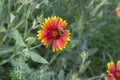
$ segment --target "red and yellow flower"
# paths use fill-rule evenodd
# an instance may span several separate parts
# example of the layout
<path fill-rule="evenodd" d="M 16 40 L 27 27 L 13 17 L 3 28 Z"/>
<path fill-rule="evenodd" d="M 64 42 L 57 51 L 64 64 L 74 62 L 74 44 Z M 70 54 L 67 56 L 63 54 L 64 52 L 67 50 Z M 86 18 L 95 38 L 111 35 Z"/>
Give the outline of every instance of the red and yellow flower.
<path fill-rule="evenodd" d="M 41 40 L 41 43 L 42 41 L 47 48 L 48 46 L 48 45 L 52 44 L 52 50 L 54 51 L 63 50 L 63 48 L 65 48 L 68 43 L 69 40 L 70 42 L 70 31 L 68 30 L 63 30 L 66 28 L 67 24 L 66 20 L 64 20 L 60 17 L 53 16 L 51 17 L 47 17 L 49 18 L 45 19 L 44 23 L 40 25 L 42 29 L 43 30 L 39 30 L 37 35 L 39 40 Z"/>
<path fill-rule="evenodd" d="M 120 7 L 117 7 L 116 9 L 116 13 L 119 18 L 120 18 Z"/>
<path fill-rule="evenodd" d="M 107 63 L 107 68 L 108 66 L 107 70 L 108 76 L 104 79 L 107 80 L 120 80 L 120 60 L 119 60 L 116 65 L 115 65 L 113 61 Z"/>

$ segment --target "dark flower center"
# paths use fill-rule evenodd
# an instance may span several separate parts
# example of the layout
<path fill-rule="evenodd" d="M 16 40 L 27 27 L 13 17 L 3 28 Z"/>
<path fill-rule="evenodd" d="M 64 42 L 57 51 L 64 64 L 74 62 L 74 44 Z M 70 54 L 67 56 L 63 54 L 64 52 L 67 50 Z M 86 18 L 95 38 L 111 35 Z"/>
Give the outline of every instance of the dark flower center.
<path fill-rule="evenodd" d="M 52 33 L 52 37 L 55 38 L 59 36 L 59 32 L 57 30 L 53 30 Z"/>
<path fill-rule="evenodd" d="M 60 38 L 60 36 L 64 34 L 64 30 L 62 29 L 52 29 L 48 31 L 48 37 L 52 39 L 56 39 Z"/>
<path fill-rule="evenodd" d="M 120 71 L 119 70 L 115 70 L 117 71 L 114 71 L 113 75 L 115 79 L 120 80 Z"/>

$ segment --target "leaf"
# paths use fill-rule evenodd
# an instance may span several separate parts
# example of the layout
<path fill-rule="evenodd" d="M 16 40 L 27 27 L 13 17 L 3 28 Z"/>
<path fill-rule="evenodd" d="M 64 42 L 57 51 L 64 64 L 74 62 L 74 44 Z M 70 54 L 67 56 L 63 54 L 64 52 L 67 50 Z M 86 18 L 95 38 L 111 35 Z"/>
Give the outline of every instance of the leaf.
<path fill-rule="evenodd" d="M 36 37 L 29 37 L 24 41 L 27 41 L 27 45 L 28 47 L 34 43 L 36 39 Z"/>
<path fill-rule="evenodd" d="M 32 52 L 29 53 L 32 60 L 36 62 L 43 63 L 47 63 L 48 65 L 48 63 L 44 58 L 37 54 Z"/>
<path fill-rule="evenodd" d="M 94 5 L 95 0 L 91 0 L 90 4 L 89 2 L 88 8 Z"/>
<path fill-rule="evenodd" d="M 94 55 L 98 50 L 98 48 L 94 48 L 92 49 L 88 49 L 88 54 L 90 55 Z"/>
<path fill-rule="evenodd" d="M 99 11 L 99 12 L 96 16 L 96 17 L 101 18 L 103 17 L 103 10 Z"/>
<path fill-rule="evenodd" d="M 24 53 L 28 56 L 34 61 L 40 63 L 48 64 L 48 61 L 36 53 L 32 51 L 28 51 L 28 49 L 26 49 L 25 48 Z"/>
<path fill-rule="evenodd" d="M 14 69 L 11 73 L 11 79 L 14 80 L 18 80 L 19 78 L 19 76 L 16 70 Z"/>
<path fill-rule="evenodd" d="M 13 52 L 14 48 L 15 47 L 6 47 L 4 48 L 0 48 L 0 56 L 6 54 L 4 53 L 8 53 Z"/>
<path fill-rule="evenodd" d="M 43 4 L 43 3 L 47 5 L 49 2 L 48 0 L 44 0 L 40 3 Z"/>
<path fill-rule="evenodd" d="M 70 80 L 81 80 L 78 78 L 78 74 L 74 72 L 72 75 L 72 79 Z"/>
<path fill-rule="evenodd" d="M 15 41 L 16 39 L 16 44 L 20 46 L 25 47 L 26 46 L 22 38 L 22 37 L 18 31 L 19 30 L 16 30 L 11 33 L 11 34 L 14 39 Z"/>
<path fill-rule="evenodd" d="M 80 73 L 82 73 L 86 70 L 90 63 L 90 61 L 89 61 L 85 63 L 80 65 Z"/>
<path fill-rule="evenodd" d="M 11 12 L 10 15 L 10 23 L 12 23 L 12 22 L 15 18 L 15 17 Z"/>
<path fill-rule="evenodd" d="M 41 4 L 37 4 L 35 8 L 38 9 L 39 8 Z"/>
<path fill-rule="evenodd" d="M 96 14 L 103 5 L 107 3 L 107 2 L 102 1 L 102 2 L 95 7 L 95 10 L 94 8 L 92 12 L 91 10 L 91 15 L 92 17 L 96 15 Z"/>
<path fill-rule="evenodd" d="M 0 27 L 0 32 L 6 32 L 7 31 L 1 24 Z"/>
<path fill-rule="evenodd" d="M 64 77 L 64 71 L 61 69 L 58 76 L 58 80 L 64 80 L 65 75 Z"/>

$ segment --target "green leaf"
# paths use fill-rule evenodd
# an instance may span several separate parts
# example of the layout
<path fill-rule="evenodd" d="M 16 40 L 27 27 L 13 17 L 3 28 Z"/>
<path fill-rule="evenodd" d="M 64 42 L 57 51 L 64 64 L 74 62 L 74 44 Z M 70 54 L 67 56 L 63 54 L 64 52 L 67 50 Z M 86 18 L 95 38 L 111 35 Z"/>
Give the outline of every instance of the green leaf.
<path fill-rule="evenodd" d="M 24 53 L 28 56 L 34 61 L 40 63 L 48 64 L 48 61 L 47 60 L 36 53 L 32 51 L 28 51 L 28 49 L 26 49 L 25 48 Z"/>
<path fill-rule="evenodd" d="M 11 34 L 14 39 L 15 41 L 16 39 L 16 44 L 20 46 L 25 47 L 26 46 L 23 40 L 21 35 L 20 34 L 18 30 L 16 30 L 11 33 Z"/>
<path fill-rule="evenodd" d="M 80 73 L 82 73 L 86 70 L 90 63 L 90 61 L 89 61 L 85 63 L 80 65 Z"/>
<path fill-rule="evenodd" d="M 61 69 L 58 76 L 58 80 L 64 80 L 65 75 L 64 77 L 64 71 Z"/>
<path fill-rule="evenodd" d="M 14 80 L 18 80 L 19 78 L 17 71 L 14 69 L 11 73 L 11 79 Z"/>
<path fill-rule="evenodd" d="M 99 12 L 96 16 L 96 17 L 101 18 L 103 17 L 103 10 L 99 11 Z"/>
<path fill-rule="evenodd" d="M 43 63 L 47 63 L 48 64 L 47 60 L 42 57 L 39 55 L 35 53 L 31 52 L 29 53 L 32 60 L 36 62 Z"/>
<path fill-rule="evenodd" d="M 1 24 L 0 27 L 0 32 L 6 32 L 7 31 Z"/>
<path fill-rule="evenodd" d="M 72 80 L 81 80 L 78 78 L 78 74 L 74 72 L 72 75 Z"/>
<path fill-rule="evenodd" d="M 94 55 L 98 50 L 98 48 L 92 48 L 94 49 L 89 49 L 87 50 L 89 55 Z"/>
<path fill-rule="evenodd" d="M 30 46 L 35 42 L 36 38 L 37 37 L 29 37 L 24 41 L 27 41 L 27 46 L 29 47 Z"/>
<path fill-rule="evenodd" d="M 6 54 L 4 53 L 8 53 L 13 52 L 14 48 L 15 47 L 6 47 L 4 48 L 0 48 L 0 56 Z"/>
<path fill-rule="evenodd" d="M 89 2 L 88 8 L 94 5 L 95 0 L 91 0 L 90 4 Z"/>
<path fill-rule="evenodd" d="M 104 2 L 105 1 L 100 1 L 102 2 L 98 4 L 95 8 L 96 9 L 92 9 L 94 10 L 90 12 L 92 13 L 90 13 L 92 17 L 96 15 L 96 14 L 100 9 L 103 5 L 107 3 L 106 1 Z"/>
<path fill-rule="evenodd" d="M 12 23 L 12 22 L 15 18 L 15 17 L 11 12 L 10 15 L 10 23 Z"/>

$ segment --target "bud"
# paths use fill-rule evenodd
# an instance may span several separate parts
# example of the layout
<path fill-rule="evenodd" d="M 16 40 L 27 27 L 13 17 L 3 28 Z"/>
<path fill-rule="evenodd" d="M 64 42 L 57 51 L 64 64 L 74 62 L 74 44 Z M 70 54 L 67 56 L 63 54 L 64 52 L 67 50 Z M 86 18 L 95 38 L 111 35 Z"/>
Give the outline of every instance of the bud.
<path fill-rule="evenodd" d="M 88 56 L 88 52 L 84 51 L 81 53 L 81 57 L 83 58 L 87 58 Z"/>

